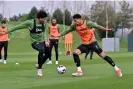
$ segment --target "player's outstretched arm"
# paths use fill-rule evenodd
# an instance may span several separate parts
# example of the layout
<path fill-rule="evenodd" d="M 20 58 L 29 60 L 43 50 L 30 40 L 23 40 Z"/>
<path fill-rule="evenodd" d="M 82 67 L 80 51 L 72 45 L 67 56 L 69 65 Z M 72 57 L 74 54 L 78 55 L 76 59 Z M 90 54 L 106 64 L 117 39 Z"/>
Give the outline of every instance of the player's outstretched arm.
<path fill-rule="evenodd" d="M 90 27 L 95 28 L 106 31 L 112 31 L 112 29 L 109 29 L 97 24 L 91 21 L 89 21 L 87 25 Z"/>
<path fill-rule="evenodd" d="M 9 31 L 5 32 L 7 33 L 5 34 L 10 33 L 17 30 L 24 29 L 30 27 L 31 23 L 29 20 L 26 21 L 13 27 L 7 30 Z"/>
<path fill-rule="evenodd" d="M 75 24 L 71 25 L 68 29 L 61 33 L 60 33 L 59 37 L 63 36 L 73 31 L 75 31 L 75 25 L 73 25 Z"/>

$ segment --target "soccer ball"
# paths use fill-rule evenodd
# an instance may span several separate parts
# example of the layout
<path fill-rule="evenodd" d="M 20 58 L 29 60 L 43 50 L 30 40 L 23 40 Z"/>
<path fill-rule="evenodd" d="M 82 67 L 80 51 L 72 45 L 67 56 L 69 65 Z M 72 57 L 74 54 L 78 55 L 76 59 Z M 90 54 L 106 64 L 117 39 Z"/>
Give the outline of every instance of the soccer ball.
<path fill-rule="evenodd" d="M 66 71 L 66 67 L 63 65 L 59 65 L 57 68 L 57 72 L 60 74 L 64 74 Z"/>

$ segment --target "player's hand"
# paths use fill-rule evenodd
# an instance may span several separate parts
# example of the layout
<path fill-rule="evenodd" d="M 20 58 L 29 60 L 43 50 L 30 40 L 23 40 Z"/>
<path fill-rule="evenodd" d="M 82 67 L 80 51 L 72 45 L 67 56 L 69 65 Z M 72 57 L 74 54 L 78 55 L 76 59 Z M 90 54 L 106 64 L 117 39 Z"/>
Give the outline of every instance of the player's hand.
<path fill-rule="evenodd" d="M 0 33 L 0 36 L 5 35 L 5 33 Z"/>
<path fill-rule="evenodd" d="M 6 32 L 4 33 L 0 33 L 1 37 L 3 35 L 9 34 Z"/>
<path fill-rule="evenodd" d="M 105 29 L 105 31 L 113 31 L 113 29 Z"/>
<path fill-rule="evenodd" d="M 50 36 L 55 37 L 54 35 L 50 35 Z"/>
<path fill-rule="evenodd" d="M 61 35 L 59 33 L 57 37 L 60 37 Z"/>
<path fill-rule="evenodd" d="M 50 42 L 48 41 L 46 42 L 45 43 L 46 47 L 50 47 Z"/>
<path fill-rule="evenodd" d="M 4 35 L 9 34 L 7 31 L 4 33 Z M 10 32 L 10 34 L 11 34 L 11 33 Z"/>

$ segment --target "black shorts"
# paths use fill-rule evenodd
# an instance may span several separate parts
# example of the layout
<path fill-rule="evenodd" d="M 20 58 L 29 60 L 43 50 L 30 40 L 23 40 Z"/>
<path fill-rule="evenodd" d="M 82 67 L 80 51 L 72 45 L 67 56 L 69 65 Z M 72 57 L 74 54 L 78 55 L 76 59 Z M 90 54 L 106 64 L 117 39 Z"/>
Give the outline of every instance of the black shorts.
<path fill-rule="evenodd" d="M 6 45 L 8 46 L 8 41 L 1 41 L 0 44 L 1 49 L 2 48 Z"/>
<path fill-rule="evenodd" d="M 59 40 L 57 39 L 50 39 L 50 45 L 53 46 L 58 46 L 58 44 Z"/>
<path fill-rule="evenodd" d="M 99 54 L 104 51 L 100 48 L 100 47 L 97 42 L 94 42 L 88 45 L 81 44 L 79 47 L 76 48 L 78 49 L 82 52 L 80 53 L 87 53 L 91 51 L 89 50 L 91 50 L 97 53 L 98 54 Z"/>
<path fill-rule="evenodd" d="M 49 47 L 46 47 L 45 42 L 33 42 L 32 45 L 33 49 L 34 49 L 40 52 L 41 53 L 49 53 Z"/>

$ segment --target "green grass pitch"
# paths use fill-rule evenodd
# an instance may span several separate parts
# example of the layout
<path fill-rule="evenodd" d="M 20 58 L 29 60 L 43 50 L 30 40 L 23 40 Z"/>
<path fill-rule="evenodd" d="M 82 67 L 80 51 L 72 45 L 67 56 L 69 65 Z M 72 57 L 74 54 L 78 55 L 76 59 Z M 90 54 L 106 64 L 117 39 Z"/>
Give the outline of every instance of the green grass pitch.
<path fill-rule="evenodd" d="M 68 57 L 64 56 L 64 53 L 63 48 L 59 48 L 62 53 L 59 58 L 60 62 L 58 63 L 65 65 L 68 71 L 64 74 L 58 74 L 56 69 L 57 65 L 54 64 L 55 60 L 54 55 L 53 56 L 53 61 L 54 61 L 52 65 L 48 65 L 44 64 L 43 69 L 44 76 L 40 78 L 36 74 L 36 70 L 35 66 L 37 59 L 37 53 L 30 47 L 30 43 L 29 39 L 12 39 L 9 43 L 9 53 L 8 64 L 6 65 L 0 63 L 0 89 L 133 89 L 133 69 L 132 52 L 122 52 L 106 53 L 111 56 L 117 64 L 122 70 L 123 74 L 123 77 L 119 78 L 117 77 L 113 68 L 95 54 L 93 60 L 84 60 L 84 55 L 81 55 L 80 57 L 82 61 L 82 67 L 84 72 L 84 76 L 80 77 L 72 77 L 71 74 L 76 71 L 76 68 L 74 63 L 72 57 Z M 17 61 L 20 65 L 16 65 Z M 62 47 L 64 46 L 59 46 Z"/>
<path fill-rule="evenodd" d="M 64 45 L 62 40 L 59 49 L 62 54 L 59 55 L 59 60 L 60 58 L 59 64 L 62 64 L 66 66 L 67 70 L 68 71 L 64 74 L 58 74 L 56 69 L 57 65 L 53 64 L 55 63 L 55 56 L 53 53 L 53 63 L 52 65 L 48 65 L 44 64 L 43 68 L 43 72 L 44 76 L 40 78 L 36 74 L 36 70 L 35 65 L 37 61 L 37 52 L 32 49 L 30 45 L 30 42 L 28 34 L 25 34 L 27 30 L 22 30 L 24 31 L 18 31 L 14 33 L 13 34 L 13 38 L 10 40 L 9 45 L 9 54 L 7 64 L 7 65 L 2 64 L 4 63 L 0 63 L 0 89 L 133 89 L 133 53 L 131 52 L 127 52 L 127 42 L 122 42 L 121 45 L 121 52 L 106 53 L 110 56 L 111 56 L 116 63 L 121 69 L 123 73 L 123 77 L 119 78 L 117 77 L 115 72 L 113 68 L 107 63 L 95 54 L 94 55 L 94 59 L 92 60 L 84 60 L 84 55 L 80 56 L 81 60 L 82 68 L 84 72 L 84 76 L 80 77 L 72 77 L 72 73 L 76 71 L 76 68 L 74 63 L 72 57 L 64 56 Z M 75 34 L 73 49 L 74 49 L 82 42 L 79 42 L 79 38 Z M 14 64 L 19 62 L 19 65 Z"/>

